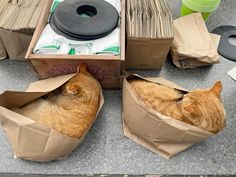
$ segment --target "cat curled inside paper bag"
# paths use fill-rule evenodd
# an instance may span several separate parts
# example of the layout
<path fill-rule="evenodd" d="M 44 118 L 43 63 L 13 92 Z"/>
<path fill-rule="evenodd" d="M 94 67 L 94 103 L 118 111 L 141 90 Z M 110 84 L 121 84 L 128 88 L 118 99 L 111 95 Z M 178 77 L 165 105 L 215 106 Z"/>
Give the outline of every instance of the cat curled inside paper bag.
<path fill-rule="evenodd" d="M 56 92 L 53 92 L 45 98 L 41 98 L 34 101 L 19 109 L 14 110 L 14 111 L 35 121 L 36 124 L 52 128 L 58 132 L 69 137 L 79 139 L 90 126 L 94 119 L 98 110 L 100 97 L 100 87 L 98 82 L 91 74 L 87 72 L 86 66 L 82 64 L 80 67 L 80 72 L 76 75 L 64 85 L 61 89 Z"/>
<path fill-rule="evenodd" d="M 221 102 L 221 92 L 223 87 L 220 81 L 216 82 L 212 88 L 208 89 L 197 89 L 185 94 L 182 92 L 173 88 L 167 86 L 161 85 L 144 80 L 140 79 L 134 79 L 129 81 L 131 85 L 143 102 L 151 107 L 155 110 L 163 115 L 179 120 L 197 127 L 212 133 L 217 133 L 223 129 L 225 125 L 225 112 L 223 104 Z"/>

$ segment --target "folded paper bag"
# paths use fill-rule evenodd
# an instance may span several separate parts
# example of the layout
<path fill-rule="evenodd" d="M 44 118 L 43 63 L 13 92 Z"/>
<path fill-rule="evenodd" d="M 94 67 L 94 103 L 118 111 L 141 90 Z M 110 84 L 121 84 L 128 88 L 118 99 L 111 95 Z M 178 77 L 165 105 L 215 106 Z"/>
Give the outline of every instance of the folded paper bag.
<path fill-rule="evenodd" d="M 188 148 L 194 144 L 204 140 L 208 138 L 213 135 L 212 133 L 191 125 L 169 117 L 163 115 L 154 110 L 150 107 L 145 104 L 137 95 L 134 90 L 129 83 L 128 80 L 137 77 L 151 82 L 160 84 L 168 86 L 182 91 L 187 93 L 188 91 L 173 83 L 162 78 L 143 78 L 137 75 L 129 75 L 124 79 L 123 88 L 123 128 L 125 136 L 126 136 L 137 143 L 158 154 L 168 159 L 183 151 Z"/>
<path fill-rule="evenodd" d="M 219 44 L 220 36 L 213 34 L 209 34 L 208 30 L 202 17 L 200 13 L 194 13 L 187 16 L 185 16 L 175 20 L 174 23 L 175 37 L 173 43 L 172 42 L 171 54 L 173 62 L 177 67 L 186 69 L 187 68 L 193 68 L 210 65 L 219 63 L 219 56 L 217 52 L 218 44 Z"/>
<path fill-rule="evenodd" d="M 89 130 L 89 128 L 80 139 L 71 138 L 61 134 L 50 128 L 45 127 L 37 125 L 36 126 L 34 121 L 10 110 L 16 108 L 20 107 L 30 102 L 47 94 L 61 86 L 74 76 L 74 74 L 70 75 L 66 75 L 39 81 L 31 84 L 28 89 L 24 92 L 19 92 L 7 91 L 0 95 L 0 121 L 1 125 L 5 132 L 14 152 L 15 157 L 33 161 L 42 162 L 47 162 L 55 160 L 65 159 L 72 151 L 80 145 L 85 137 Z M 97 114 L 98 114 L 103 105 L 104 100 L 101 88 L 100 97 L 100 103 L 99 108 Z"/>

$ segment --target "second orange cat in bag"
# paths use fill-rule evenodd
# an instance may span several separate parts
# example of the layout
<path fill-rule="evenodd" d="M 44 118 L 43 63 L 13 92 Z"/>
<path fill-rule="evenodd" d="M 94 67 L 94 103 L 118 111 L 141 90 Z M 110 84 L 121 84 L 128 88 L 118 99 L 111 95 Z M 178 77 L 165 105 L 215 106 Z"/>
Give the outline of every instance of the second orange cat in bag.
<path fill-rule="evenodd" d="M 225 124 L 225 119 L 226 115 L 225 112 L 224 107 L 221 101 L 221 92 L 223 88 L 221 81 L 216 82 L 212 88 L 208 89 L 197 89 L 190 92 L 186 94 L 183 92 L 173 88 L 166 86 L 154 83 L 140 79 L 134 79 L 129 81 L 132 87 L 143 102 L 151 107 L 155 110 L 166 116 L 176 119 L 200 128 L 213 133 L 217 133 L 223 129 Z"/>

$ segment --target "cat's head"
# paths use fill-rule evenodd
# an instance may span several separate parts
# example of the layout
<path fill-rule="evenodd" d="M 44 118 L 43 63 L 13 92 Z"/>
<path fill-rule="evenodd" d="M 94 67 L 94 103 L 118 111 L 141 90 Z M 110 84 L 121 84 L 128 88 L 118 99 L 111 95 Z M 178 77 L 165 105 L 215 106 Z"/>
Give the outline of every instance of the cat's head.
<path fill-rule="evenodd" d="M 72 79 L 67 82 L 62 89 L 63 94 L 66 95 L 70 96 L 77 95 L 80 93 L 81 89 L 80 82 L 81 78 L 80 78 L 82 74 L 85 75 L 89 75 L 88 71 L 87 70 L 87 66 L 85 64 L 81 64 L 79 68 L 79 73 L 75 75 Z"/>
<path fill-rule="evenodd" d="M 80 91 L 80 89 L 78 88 L 80 88 L 76 83 L 70 82 L 66 84 L 63 88 L 63 90 L 62 90 L 64 95 L 71 96 L 78 95 Z"/>
<path fill-rule="evenodd" d="M 196 126 L 214 133 L 216 133 L 222 129 L 224 125 L 225 117 L 225 113 L 224 108 L 221 102 L 221 93 L 223 88 L 222 83 L 219 81 L 215 83 L 215 84 L 212 88 L 208 89 L 205 90 L 201 89 L 194 90 L 185 95 L 182 101 L 181 108 L 183 114 L 186 119 Z"/>

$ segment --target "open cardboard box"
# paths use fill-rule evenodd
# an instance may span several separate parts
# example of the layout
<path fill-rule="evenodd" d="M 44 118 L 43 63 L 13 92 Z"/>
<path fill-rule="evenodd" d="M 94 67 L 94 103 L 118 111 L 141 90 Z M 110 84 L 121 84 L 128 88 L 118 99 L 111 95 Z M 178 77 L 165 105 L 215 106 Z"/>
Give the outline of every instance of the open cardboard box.
<path fill-rule="evenodd" d="M 63 159 L 67 157 L 70 153 L 80 145 L 83 141 L 90 128 L 86 131 L 80 139 L 76 139 L 68 137 L 59 133 L 53 129 L 38 125 L 36 125 L 34 121 L 28 118 L 17 113 L 12 111 L 12 109 L 18 108 L 39 98 L 46 95 L 60 87 L 74 76 L 74 74 L 71 74 L 47 79 L 35 82 L 30 85 L 27 90 L 23 92 L 11 91 L 6 91 L 0 95 L 0 124 L 4 130 L 11 145 L 16 158 L 20 158 L 33 161 L 42 162 L 46 162 Z M 99 108 L 96 114 L 98 114 L 103 105 L 104 100 L 101 88 L 100 90 L 100 101 Z M 94 120 L 97 118 L 95 116 Z M 93 125 L 91 123 L 90 127 Z"/>
<path fill-rule="evenodd" d="M 82 63 L 87 64 L 89 70 L 100 82 L 103 88 L 112 89 L 120 88 L 122 85 L 122 76 L 124 72 L 125 52 L 125 0 L 121 0 L 121 33 L 120 37 L 121 43 L 121 51 L 119 56 L 110 56 L 88 55 L 44 55 L 34 54 L 33 50 L 38 40 L 48 21 L 50 10 L 53 0 L 46 0 L 46 2 L 34 34 L 26 55 L 26 59 L 30 60 L 32 64 L 34 69 L 38 75 L 39 78 L 41 79 L 67 74 L 74 73 L 77 71 L 77 67 Z"/>
<path fill-rule="evenodd" d="M 168 86 L 187 93 L 189 91 L 173 83 L 160 77 L 152 78 L 144 78 L 140 76 L 136 75 L 129 75 L 124 79 L 123 88 L 123 127 L 125 136 L 126 136 L 135 142 L 160 155 L 166 158 L 170 158 L 183 151 L 188 148 L 194 144 L 205 140 L 214 134 L 178 120 L 163 115 L 159 113 L 144 103 L 138 96 L 134 90 L 131 86 L 128 81 L 134 78 L 139 78 L 151 82 Z M 226 127 L 226 121 L 225 124 Z"/>

